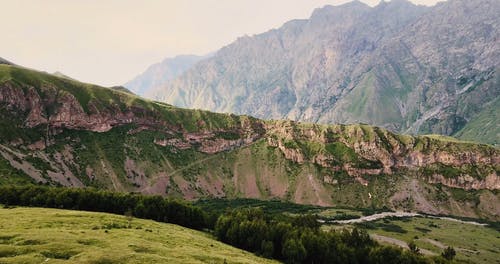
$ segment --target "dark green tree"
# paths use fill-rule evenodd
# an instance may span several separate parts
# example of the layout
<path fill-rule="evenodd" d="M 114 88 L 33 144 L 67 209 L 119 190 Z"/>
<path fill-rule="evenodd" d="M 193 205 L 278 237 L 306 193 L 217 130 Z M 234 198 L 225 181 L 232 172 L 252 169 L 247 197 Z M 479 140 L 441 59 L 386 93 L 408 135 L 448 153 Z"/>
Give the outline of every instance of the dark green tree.
<path fill-rule="evenodd" d="M 420 254 L 420 250 L 417 246 L 414 241 L 412 241 L 408 243 L 408 247 L 411 252 L 415 254 Z"/>
<path fill-rule="evenodd" d="M 449 247 L 445 248 L 442 254 L 443 257 L 448 260 L 453 260 L 456 255 L 456 252 L 453 247 L 447 246 Z"/>
<path fill-rule="evenodd" d="M 302 262 L 305 258 L 307 253 L 304 247 L 300 241 L 294 238 L 289 238 L 291 239 L 286 240 L 283 246 L 283 251 L 282 253 L 287 263 L 302 263 Z"/>

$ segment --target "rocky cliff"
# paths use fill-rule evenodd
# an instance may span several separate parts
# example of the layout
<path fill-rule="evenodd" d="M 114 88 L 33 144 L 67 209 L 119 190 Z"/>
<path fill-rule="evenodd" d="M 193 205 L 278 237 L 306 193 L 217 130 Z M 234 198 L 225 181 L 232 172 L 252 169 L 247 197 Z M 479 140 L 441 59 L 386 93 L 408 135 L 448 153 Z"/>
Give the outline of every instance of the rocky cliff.
<path fill-rule="evenodd" d="M 265 199 L 277 198 L 306 204 L 387 207 L 435 213 L 452 213 L 498 219 L 499 212 L 488 204 L 499 202 L 500 181 L 498 175 L 500 160 L 499 150 L 489 146 L 459 141 L 441 136 L 421 136 L 415 137 L 395 134 L 385 129 L 366 125 L 321 125 L 281 121 L 264 121 L 250 117 L 176 108 L 166 104 L 145 100 L 128 93 L 82 83 L 14 66 L 0 65 L 0 184 L 35 182 L 68 186 L 90 186 L 195 199 L 203 197 L 247 197 Z M 456 204 L 467 210 L 456 211 Z M 466 192 L 467 196 L 459 196 L 456 192 Z"/>
<path fill-rule="evenodd" d="M 310 122 L 331 123 L 364 123 L 383 127 L 399 133 L 454 135 L 493 144 L 500 144 L 499 127 L 494 125 L 490 138 L 481 134 L 481 127 L 490 124 L 483 118 L 476 121 L 470 129 L 464 127 L 476 119 L 487 107 L 494 107 L 494 112 L 499 110 L 495 102 L 500 92 L 499 71 L 500 45 L 498 40 L 500 24 L 500 2 L 493 0 L 449 0 L 432 7 L 417 6 L 406 0 L 383 2 L 373 8 L 356 1 L 339 6 L 328 6 L 315 10 L 308 20 L 292 20 L 279 28 L 251 37 L 243 37 L 221 49 L 211 58 L 200 62 L 181 76 L 158 87 L 148 96 L 177 106 L 253 115 L 260 118 L 287 119 Z M 458 132 L 465 128 L 470 132 L 466 135 Z"/>

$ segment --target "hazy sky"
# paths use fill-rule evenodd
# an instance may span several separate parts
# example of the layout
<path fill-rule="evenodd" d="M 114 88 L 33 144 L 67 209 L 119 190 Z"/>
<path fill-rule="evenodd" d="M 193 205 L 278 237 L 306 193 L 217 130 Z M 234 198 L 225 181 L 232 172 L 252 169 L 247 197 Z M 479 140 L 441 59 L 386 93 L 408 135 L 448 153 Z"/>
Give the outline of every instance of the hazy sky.
<path fill-rule="evenodd" d="M 182 54 L 206 54 L 230 43 L 240 36 L 257 34 L 280 26 L 285 22 L 292 19 L 309 17 L 314 8 L 330 5 L 337 5 L 350 1 L 346 0 L 42 0 L 0 0 L 1 11 L 0 22 L 2 26 L 0 44 L 0 56 L 21 65 L 50 72 L 60 71 L 79 80 L 108 86 L 123 84 L 145 70 L 149 65 L 160 61 L 164 58 Z M 430 5 L 435 4 L 439 0 L 411 0 L 416 3 Z M 361 0 L 367 4 L 376 5 L 380 0 Z"/>

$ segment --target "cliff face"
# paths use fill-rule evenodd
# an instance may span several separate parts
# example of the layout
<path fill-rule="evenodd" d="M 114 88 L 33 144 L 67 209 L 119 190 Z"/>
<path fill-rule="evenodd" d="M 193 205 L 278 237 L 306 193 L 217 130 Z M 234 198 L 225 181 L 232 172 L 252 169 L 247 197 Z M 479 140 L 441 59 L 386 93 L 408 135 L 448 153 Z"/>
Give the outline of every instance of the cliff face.
<path fill-rule="evenodd" d="M 211 58 L 200 62 L 177 78 L 157 87 L 148 96 L 177 106 L 253 115 L 260 118 L 284 119 L 319 123 L 365 123 L 386 128 L 398 133 L 454 135 L 497 145 L 500 141 L 498 132 L 482 137 L 481 128 L 490 124 L 488 117 L 476 119 L 480 114 L 491 115 L 499 110 L 495 103 L 500 91 L 499 63 L 500 49 L 498 40 L 500 24 L 500 3 L 495 0 L 449 0 L 432 7 L 415 6 L 408 1 L 382 2 L 373 8 L 358 2 L 318 9 L 306 20 L 295 20 L 284 24 L 281 28 L 251 37 L 243 37 L 221 49 Z M 458 132 L 475 120 L 467 135 Z M 495 111 L 483 111 L 492 106 Z"/>
<path fill-rule="evenodd" d="M 249 117 L 181 109 L 164 104 L 145 100 L 130 94 L 100 87 L 92 86 L 13 66 L 0 66 L 0 165 L 7 173 L 0 177 L 0 184 L 27 181 L 82 187 L 86 186 L 182 197 L 189 199 L 204 197 L 225 197 L 278 198 L 300 203 L 334 205 L 387 207 L 438 213 L 456 213 L 450 203 L 468 204 L 477 199 L 489 204 L 498 202 L 500 156 L 498 150 L 489 146 L 457 141 L 450 138 L 434 136 L 405 136 L 392 133 L 384 129 L 365 125 L 324 125 L 306 124 L 289 121 L 264 121 Z M 497 219 L 499 213 L 487 206 L 474 205 L 466 214 Z M 452 197 L 456 188 L 470 193 L 470 200 L 458 200 Z M 444 194 L 449 200 L 439 200 Z M 409 204 L 409 197 L 417 201 Z M 408 183 L 414 187 L 407 191 Z"/>
<path fill-rule="evenodd" d="M 433 183 L 439 183 L 451 187 L 470 189 L 488 189 L 493 190 L 500 189 L 500 179 L 497 172 L 500 161 L 500 156 L 497 150 L 493 148 L 482 148 L 470 143 L 460 142 L 450 138 L 440 138 L 426 136 L 414 137 L 398 135 L 380 128 L 363 125 L 333 126 L 311 125 L 304 125 L 297 123 L 285 123 L 272 123 L 267 126 L 268 144 L 279 148 L 286 158 L 298 163 L 311 162 L 337 171 L 344 170 L 351 176 L 358 177 L 365 175 L 393 174 L 403 170 L 409 173 L 413 172 Z M 439 171 L 444 168 L 459 168 L 453 176 Z M 297 144 L 287 144 L 287 142 L 300 142 Z M 344 155 L 339 158 L 339 151 Z"/>

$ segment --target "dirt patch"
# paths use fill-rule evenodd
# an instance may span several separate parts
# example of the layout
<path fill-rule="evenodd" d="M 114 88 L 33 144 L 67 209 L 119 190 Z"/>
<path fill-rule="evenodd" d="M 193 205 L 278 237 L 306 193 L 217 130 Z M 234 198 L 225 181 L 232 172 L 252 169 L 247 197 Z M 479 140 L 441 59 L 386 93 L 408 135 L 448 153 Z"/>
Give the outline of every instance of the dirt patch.
<path fill-rule="evenodd" d="M 427 238 L 423 239 L 423 240 L 441 249 L 443 249 L 447 247 L 447 246 L 440 242 L 432 239 Z"/>
<path fill-rule="evenodd" d="M 257 178 L 255 174 L 256 173 L 255 169 L 249 168 L 248 161 L 239 160 L 233 164 L 233 179 L 234 185 L 238 191 L 242 193 L 245 198 L 261 198 L 261 194 L 259 188 L 257 184 Z M 252 153 L 249 149 L 245 149 L 241 151 L 242 157 L 251 157 Z"/>
<path fill-rule="evenodd" d="M 221 179 L 216 177 L 213 177 L 209 172 L 206 177 L 201 176 L 197 178 L 196 184 L 198 188 L 199 188 L 207 192 L 210 196 L 220 198 L 220 197 L 224 197 L 225 195 L 223 188 L 223 183 Z"/>
<path fill-rule="evenodd" d="M 437 214 L 444 213 L 443 211 L 438 209 L 425 198 L 423 194 L 425 191 L 420 185 L 418 179 L 411 179 L 402 182 L 398 192 L 397 192 L 390 198 L 390 202 L 393 208 L 402 208 L 408 210 L 414 210 L 423 212 L 431 214 Z"/>
<path fill-rule="evenodd" d="M 127 156 L 126 159 L 124 163 L 124 167 L 126 174 L 127 180 L 129 181 L 137 186 L 146 186 L 148 183 L 148 181 L 143 170 L 138 167 L 133 159 L 128 158 Z"/>
<path fill-rule="evenodd" d="M 15 153 L 15 152 L 6 147 L 2 145 L 0 145 L 0 155 L 9 162 L 11 166 L 17 169 L 21 170 L 26 174 L 32 178 L 37 182 L 47 183 L 47 179 L 43 178 L 41 172 L 34 167 L 29 163 L 28 163 L 23 160 L 24 156 L 25 155 Z"/>
<path fill-rule="evenodd" d="M 174 176 L 173 179 L 174 181 L 177 185 L 182 193 L 183 197 L 188 200 L 192 200 L 198 197 L 196 190 L 195 191 L 192 185 L 192 184 L 180 176 Z"/>
<path fill-rule="evenodd" d="M 320 181 L 309 172 L 304 172 L 297 176 L 296 190 L 294 196 L 294 201 L 301 204 L 313 204 L 323 206 L 327 206 L 332 205 L 331 201 L 327 199 L 329 197 L 328 193 L 324 188 Z"/>
<path fill-rule="evenodd" d="M 151 185 L 147 185 L 140 190 L 141 193 L 148 194 L 155 194 L 166 195 L 166 190 L 167 188 L 170 184 L 170 178 L 168 174 L 163 172 L 161 172 L 154 176 L 155 180 Z"/>
<path fill-rule="evenodd" d="M 125 189 L 120 181 L 118 177 L 114 172 L 111 165 L 106 161 L 102 159 L 101 160 L 101 165 L 104 172 L 104 173 L 108 175 L 110 180 L 111 180 L 114 190 L 119 191 L 125 191 Z"/>
<path fill-rule="evenodd" d="M 47 171 L 47 175 L 51 178 L 51 180 L 59 183 L 64 186 L 70 186 L 79 187 L 83 187 L 84 185 L 82 182 L 75 177 L 73 176 L 71 177 L 64 174 L 60 172 Z"/>
<path fill-rule="evenodd" d="M 72 150 L 67 144 L 61 152 L 56 152 L 53 156 L 55 163 L 48 157 L 46 153 L 42 152 L 38 152 L 37 155 L 40 158 L 49 163 L 54 170 L 54 172 L 47 171 L 47 174 L 54 180 L 60 183 L 65 186 L 85 187 L 84 185 L 73 173 L 70 169 L 67 164 L 71 165 L 75 168 L 79 168 L 79 165 L 74 162 L 74 157 L 72 153 Z"/>
<path fill-rule="evenodd" d="M 289 184 L 287 179 L 280 179 L 280 175 L 281 175 L 285 174 L 279 171 L 277 172 L 271 172 L 266 168 L 264 172 L 263 173 L 263 178 L 268 180 L 267 181 L 268 186 L 270 193 L 270 195 L 274 197 L 283 198 L 286 196 L 287 191 L 289 187 Z"/>

